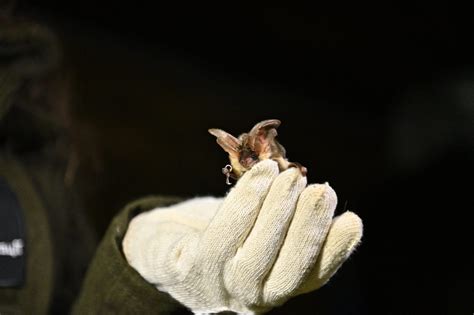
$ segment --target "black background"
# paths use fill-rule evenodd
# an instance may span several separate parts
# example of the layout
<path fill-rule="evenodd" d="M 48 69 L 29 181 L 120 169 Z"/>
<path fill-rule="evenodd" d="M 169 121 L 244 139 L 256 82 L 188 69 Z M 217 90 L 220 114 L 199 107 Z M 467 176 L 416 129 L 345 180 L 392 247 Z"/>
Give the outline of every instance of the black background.
<path fill-rule="evenodd" d="M 127 202 L 147 194 L 200 195 L 223 195 L 227 189 L 220 168 L 227 163 L 226 157 L 206 130 L 212 126 L 237 134 L 248 130 L 258 121 L 269 118 L 282 119 L 278 137 L 292 159 L 309 168 L 309 182 L 329 182 L 337 191 L 339 200 L 338 213 L 348 209 L 356 212 L 364 220 L 364 238 L 361 246 L 327 286 L 317 292 L 293 299 L 271 314 L 367 314 L 471 314 L 474 310 L 472 194 L 474 143 L 474 29 L 473 8 L 453 8 L 446 5 L 408 5 L 362 6 L 358 4 L 311 7 L 293 5 L 286 7 L 240 6 L 236 3 L 225 7 L 182 4 L 175 8 L 114 3 L 99 8 L 93 1 L 55 3 L 44 0 L 40 3 L 19 2 L 20 9 L 52 27 L 61 39 L 71 87 L 74 136 L 84 158 L 79 174 L 85 184 L 88 214 L 101 235 L 115 212 Z"/>

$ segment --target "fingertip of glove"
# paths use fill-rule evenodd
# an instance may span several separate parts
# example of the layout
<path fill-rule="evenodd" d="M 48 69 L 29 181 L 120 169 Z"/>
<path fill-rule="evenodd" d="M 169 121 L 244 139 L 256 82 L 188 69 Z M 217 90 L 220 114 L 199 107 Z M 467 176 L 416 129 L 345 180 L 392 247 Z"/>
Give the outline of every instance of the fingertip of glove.
<path fill-rule="evenodd" d="M 317 201 L 324 199 L 325 203 L 327 204 L 331 204 L 335 207 L 337 203 L 337 197 L 336 193 L 332 187 L 326 182 L 327 183 L 321 184 L 314 184 L 308 185 L 302 195 L 302 198 L 311 198 Z"/>
<path fill-rule="evenodd" d="M 278 163 L 275 161 L 271 159 L 265 159 L 256 164 L 255 167 L 256 169 L 269 168 L 278 168 Z"/>
<path fill-rule="evenodd" d="M 277 175 L 279 171 L 277 162 L 274 161 L 269 159 L 267 159 L 258 163 L 249 171 L 250 175 L 256 176 L 257 175 L 264 175 L 275 176 Z"/>
<path fill-rule="evenodd" d="M 334 225 L 338 226 L 349 245 L 350 251 L 352 251 L 360 242 L 362 238 L 363 234 L 363 223 L 360 217 L 355 213 L 350 211 L 346 211 L 345 213 L 334 219 Z"/>
<path fill-rule="evenodd" d="M 297 184 L 301 186 L 301 190 L 305 187 L 307 183 L 307 179 L 305 175 L 304 177 L 299 170 L 300 169 L 294 168 L 290 168 L 278 174 L 278 177 L 277 181 L 281 183 L 282 182 L 293 183 Z"/>
<path fill-rule="evenodd" d="M 351 211 L 346 211 L 337 218 L 338 220 L 343 221 L 349 225 L 362 229 L 363 223 L 361 219 L 358 215 Z"/>

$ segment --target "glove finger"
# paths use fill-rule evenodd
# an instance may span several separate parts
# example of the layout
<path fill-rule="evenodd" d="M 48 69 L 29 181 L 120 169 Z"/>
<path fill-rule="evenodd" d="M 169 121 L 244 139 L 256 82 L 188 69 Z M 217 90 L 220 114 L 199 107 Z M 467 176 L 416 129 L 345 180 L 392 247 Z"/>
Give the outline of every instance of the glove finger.
<path fill-rule="evenodd" d="M 233 294 L 240 297 L 244 296 L 252 299 L 258 296 L 261 292 L 261 283 L 273 264 L 282 244 L 294 213 L 299 196 L 306 186 L 306 177 L 302 176 L 300 171 L 294 167 L 280 174 L 273 183 L 260 211 L 256 220 L 255 224 L 241 248 L 237 252 L 235 257 L 229 263 L 226 267 L 225 274 L 225 281 L 229 284 L 227 287 L 233 290 Z M 251 300 L 246 303 L 256 302 Z M 240 283 L 236 287 L 235 283 Z"/>
<path fill-rule="evenodd" d="M 242 176 L 235 186 L 224 199 L 223 203 L 212 220 L 203 235 L 200 242 L 199 248 L 200 256 L 203 260 L 202 263 L 215 266 L 233 256 L 238 247 L 242 244 L 252 227 L 273 181 L 277 177 L 279 172 L 277 162 L 270 160 L 264 160 L 256 165 L 249 171 Z"/>
<path fill-rule="evenodd" d="M 315 265 L 303 284 L 294 295 L 306 293 L 317 289 L 324 285 L 335 273 L 339 268 L 348 258 L 356 248 L 362 238 L 363 230 L 362 220 L 354 213 L 348 211 L 334 219 L 326 240 L 322 248 Z"/>
<path fill-rule="evenodd" d="M 331 224 L 332 219 L 337 202 L 337 196 L 333 189 L 327 184 L 315 184 L 307 187 L 299 198 L 295 214 L 277 259 L 264 285 L 264 297 L 265 302 L 271 305 L 275 305 L 289 297 L 301 284 L 308 275 L 309 272 L 314 265 Z"/>

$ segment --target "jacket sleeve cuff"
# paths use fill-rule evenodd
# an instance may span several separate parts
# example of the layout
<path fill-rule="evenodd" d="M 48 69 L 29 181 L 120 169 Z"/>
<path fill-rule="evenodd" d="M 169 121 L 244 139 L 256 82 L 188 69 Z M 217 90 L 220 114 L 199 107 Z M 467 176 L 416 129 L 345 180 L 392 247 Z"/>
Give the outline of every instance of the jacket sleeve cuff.
<path fill-rule="evenodd" d="M 131 219 L 138 214 L 159 206 L 166 206 L 178 202 L 180 198 L 168 197 L 148 197 L 135 201 L 128 205 L 114 218 L 100 244 L 90 265 L 79 296 L 73 309 L 73 314 L 95 314 L 100 313 L 109 314 L 143 314 L 152 312 L 156 314 L 190 314 L 183 306 L 166 293 L 158 291 L 155 287 L 144 280 L 127 262 L 122 251 L 122 240 Z"/>

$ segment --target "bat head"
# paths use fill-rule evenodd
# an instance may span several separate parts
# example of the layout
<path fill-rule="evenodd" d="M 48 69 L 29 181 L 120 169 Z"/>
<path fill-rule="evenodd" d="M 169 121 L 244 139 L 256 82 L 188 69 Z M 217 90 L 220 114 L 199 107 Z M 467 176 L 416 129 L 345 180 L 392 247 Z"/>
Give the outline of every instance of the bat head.
<path fill-rule="evenodd" d="M 280 125 L 281 121 L 274 119 L 269 119 L 261 122 L 255 125 L 249 133 L 242 134 L 237 138 L 226 132 L 220 129 L 209 129 L 208 131 L 217 138 L 216 140 L 219 145 L 229 154 L 229 158 L 235 175 L 239 177 L 246 171 L 247 171 L 259 161 L 271 158 L 274 154 L 275 147 L 277 147 L 275 138 L 277 134 L 276 128 Z"/>

